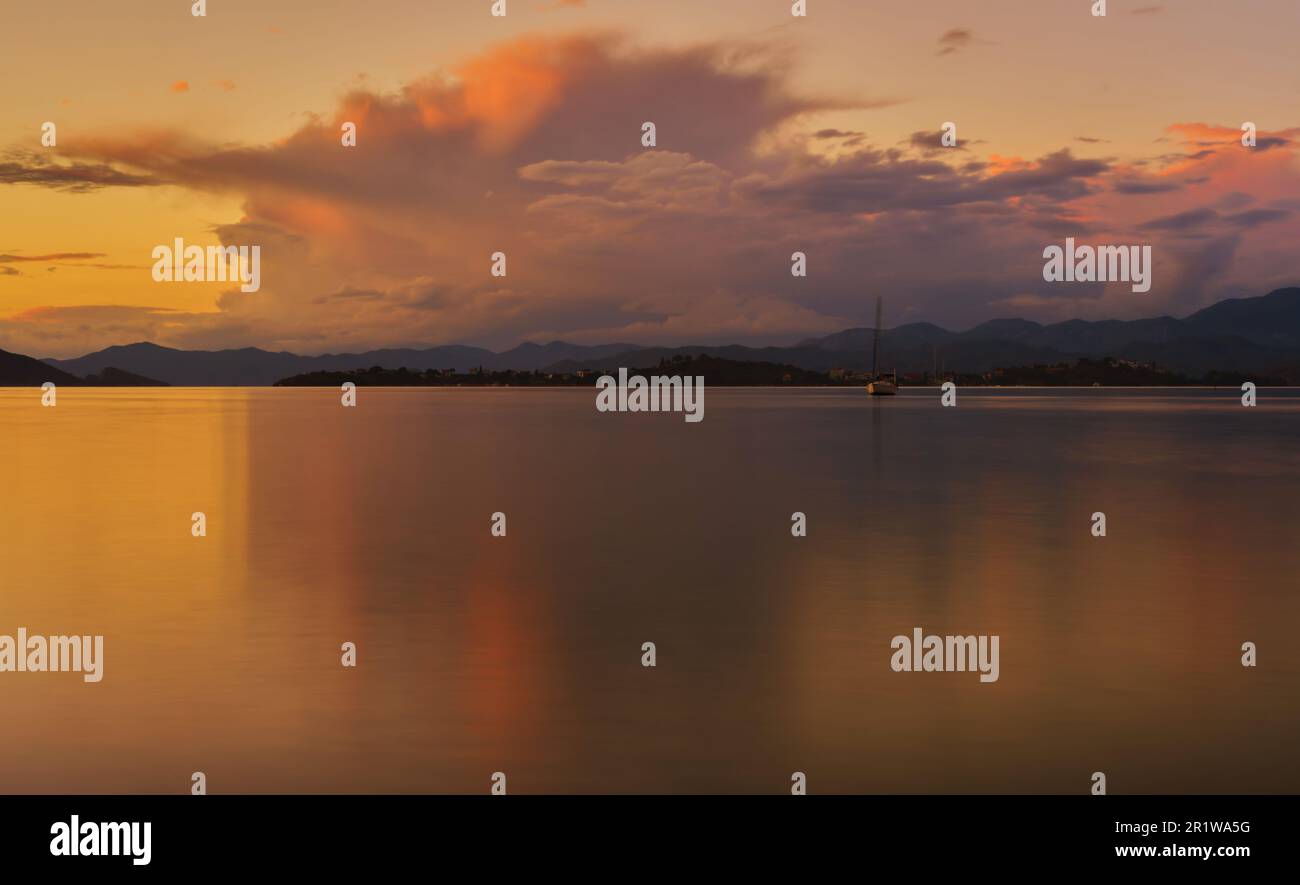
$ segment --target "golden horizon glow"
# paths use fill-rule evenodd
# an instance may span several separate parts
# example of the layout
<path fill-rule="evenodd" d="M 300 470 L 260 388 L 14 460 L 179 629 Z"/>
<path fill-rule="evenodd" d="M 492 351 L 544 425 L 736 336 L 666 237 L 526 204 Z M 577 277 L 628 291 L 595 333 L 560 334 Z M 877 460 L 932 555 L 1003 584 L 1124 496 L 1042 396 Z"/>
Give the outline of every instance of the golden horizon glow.
<path fill-rule="evenodd" d="M 300 350 L 460 342 L 504 346 L 528 337 L 675 343 L 693 340 L 785 341 L 849 326 L 866 315 L 852 292 L 853 278 L 896 291 L 895 316 L 959 328 L 1001 314 L 1047 319 L 1184 314 L 1226 295 L 1260 294 L 1297 276 L 1287 245 L 1299 230 L 1300 178 L 1288 43 L 1300 16 L 1293 2 L 1118 4 L 1101 20 L 1084 4 L 971 4 L 949 0 L 875 8 L 848 0 L 817 0 L 806 19 L 791 19 L 786 2 L 512 3 L 506 19 L 492 18 L 485 4 L 384 3 L 376 13 L 344 2 L 220 3 L 203 19 L 138 0 L 112 6 L 77 2 L 57 22 L 36 4 L 6 11 L 15 42 L 0 57 L 0 75 L 12 86 L 0 114 L 0 194 L 0 346 L 39 356 L 67 356 L 143 338 L 182 347 L 262 346 Z M 944 277 L 876 267 L 901 250 L 878 231 L 894 231 L 921 254 L 942 223 L 938 215 L 908 234 L 909 219 L 942 207 L 945 194 L 891 210 L 885 196 L 924 183 L 905 176 L 882 190 L 863 183 L 889 174 L 891 153 L 959 170 L 952 186 L 993 182 L 987 204 L 950 203 L 971 220 L 999 205 L 1018 213 L 1024 234 L 1072 223 L 1115 238 L 1193 210 L 1266 212 L 1207 232 L 1229 253 L 1212 269 L 1197 268 L 1195 243 L 1175 240 L 1153 297 L 1036 292 L 1029 260 L 1005 276 L 1006 255 L 980 266 L 981 224 L 945 232 L 957 241 Z M 152 246 L 178 238 L 211 246 L 252 227 L 286 237 L 260 301 L 231 296 L 223 283 L 158 286 L 148 276 Z M 794 242 L 835 255 L 835 280 L 814 276 L 811 300 L 781 286 L 779 261 L 767 277 L 729 271 L 756 267 L 753 254 L 726 256 L 709 289 L 700 262 L 745 240 L 778 254 Z M 656 161 L 677 166 L 637 172 L 630 165 L 603 205 L 551 172 L 555 165 L 637 160 L 639 122 L 652 112 L 665 122 Z M 75 163 L 135 175 L 151 183 L 77 190 L 28 183 L 46 166 Z M 501 247 L 520 258 L 509 286 L 491 286 L 469 257 Z M 956 157 L 918 149 L 910 140 L 953 119 L 965 146 Z M 861 185 L 858 244 L 834 217 L 851 207 L 826 204 L 827 189 Z M 1283 145 L 1247 159 L 1231 149 L 1244 120 Z M 330 142 L 342 118 L 360 121 L 354 166 L 340 165 Z M 1065 153 L 1083 166 L 1062 174 L 1063 189 L 1036 191 L 1029 178 Z M 857 165 L 865 178 L 816 184 L 800 168 Z M 601 262 L 601 238 L 642 245 Z M 691 268 L 694 281 L 665 273 L 666 255 Z M 702 219 L 699 235 L 673 237 L 685 217 Z M 58 147 L 40 146 L 44 121 L 57 123 Z M 593 127 L 588 141 L 555 134 L 563 126 Z M 673 71 L 699 62 L 694 83 L 673 80 Z M 582 242 L 560 236 L 585 228 Z"/>

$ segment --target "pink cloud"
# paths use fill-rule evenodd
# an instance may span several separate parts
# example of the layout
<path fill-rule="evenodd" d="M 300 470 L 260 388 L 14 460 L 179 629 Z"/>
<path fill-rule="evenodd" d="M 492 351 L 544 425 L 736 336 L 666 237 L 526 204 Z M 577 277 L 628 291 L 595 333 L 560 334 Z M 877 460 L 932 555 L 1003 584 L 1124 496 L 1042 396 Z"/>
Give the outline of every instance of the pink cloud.
<path fill-rule="evenodd" d="M 1084 158 L 1065 148 L 1034 158 L 979 156 L 972 145 L 950 154 L 906 133 L 881 133 L 877 144 L 857 130 L 833 157 L 823 151 L 826 111 L 854 108 L 863 116 L 887 101 L 877 96 L 807 96 L 791 88 L 791 60 L 772 46 L 723 44 L 646 50 L 612 34 L 520 38 L 386 94 L 360 88 L 335 107 L 274 144 L 225 147 L 179 132 L 151 131 L 84 137 L 67 156 L 149 182 L 239 196 L 244 216 L 214 230 L 223 243 L 262 245 L 263 291 L 224 293 L 211 316 L 182 316 L 162 327 L 151 314 L 122 319 L 170 342 L 251 343 L 295 349 L 459 341 L 504 345 L 532 336 L 653 341 L 787 340 L 867 321 L 873 293 L 889 294 L 897 323 L 920 318 L 959 328 L 1015 305 L 1047 320 L 1077 314 L 1134 316 L 1189 311 L 1225 294 L 1257 294 L 1295 270 L 1283 249 L 1294 238 L 1300 188 L 1293 129 L 1261 134 L 1262 150 L 1246 151 L 1233 127 L 1178 123 L 1167 130 L 1178 149 L 1149 157 Z M 1055 287 L 1041 281 L 1042 248 L 1067 236 L 1156 245 L 1156 284 L 1146 300 L 1098 286 Z M 793 250 L 809 254 L 810 278 L 795 281 L 788 271 Z M 507 252 L 509 277 L 489 276 L 489 255 Z M 0 166 L 0 181 L 30 181 L 30 170 Z M 641 147 L 644 121 L 657 125 L 658 147 Z M 340 126 L 355 123 L 357 147 L 341 146 Z"/>

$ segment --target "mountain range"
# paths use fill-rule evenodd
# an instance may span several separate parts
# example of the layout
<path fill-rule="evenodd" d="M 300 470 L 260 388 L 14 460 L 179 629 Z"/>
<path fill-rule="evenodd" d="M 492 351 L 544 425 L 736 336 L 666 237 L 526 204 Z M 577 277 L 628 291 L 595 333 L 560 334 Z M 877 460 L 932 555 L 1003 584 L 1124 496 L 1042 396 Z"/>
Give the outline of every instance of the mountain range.
<path fill-rule="evenodd" d="M 109 386 L 116 387 L 139 386 L 167 386 L 165 383 L 133 374 L 115 367 L 106 367 L 98 372 L 80 376 L 52 367 L 46 363 L 29 357 L 0 350 L 0 386 L 40 386 L 47 382 L 62 386 Z"/>
<path fill-rule="evenodd" d="M 963 332 L 953 332 L 929 323 L 915 323 L 882 330 L 880 368 L 904 373 L 932 371 L 937 362 L 948 372 L 980 373 L 1003 367 L 1069 362 L 1081 357 L 1110 357 L 1155 364 L 1198 378 L 1212 371 L 1266 373 L 1275 377 L 1300 378 L 1300 287 L 1290 287 L 1259 297 L 1224 300 L 1182 319 L 1166 316 L 1128 321 L 1068 321 L 1046 325 L 1023 319 L 995 319 Z M 151 379 L 179 386 L 265 386 L 302 373 L 373 368 L 522 370 L 567 371 L 651 366 L 677 355 L 703 355 L 744 362 L 772 362 L 823 372 L 833 368 L 863 370 L 871 367 L 874 329 L 854 328 L 787 346 L 702 345 L 651 347 L 622 343 L 591 346 L 557 341 L 546 344 L 524 343 L 502 353 L 463 344 L 308 356 L 250 348 L 215 351 L 186 351 L 145 342 L 111 347 L 73 359 L 46 359 L 34 365 L 0 359 L 0 384 L 59 383 L 58 376 L 41 377 L 56 370 L 73 383 L 110 383 L 114 374 L 138 384 Z"/>

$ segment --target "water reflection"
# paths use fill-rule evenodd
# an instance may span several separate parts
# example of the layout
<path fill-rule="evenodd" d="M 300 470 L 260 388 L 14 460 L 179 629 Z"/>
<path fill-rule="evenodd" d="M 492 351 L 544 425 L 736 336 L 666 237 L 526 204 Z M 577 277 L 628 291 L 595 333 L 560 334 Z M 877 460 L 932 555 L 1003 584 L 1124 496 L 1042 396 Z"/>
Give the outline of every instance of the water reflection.
<path fill-rule="evenodd" d="M 857 391 L 709 391 L 708 420 L 696 426 L 657 415 L 599 415 L 586 391 L 363 390 L 358 409 L 341 409 L 334 390 L 61 391 L 57 409 L 41 409 L 30 391 L 0 390 L 0 463 L 4 463 L 0 629 L 106 634 L 106 680 L 94 686 L 55 674 L 0 674 L 8 725 L 0 734 L 0 790 L 182 792 L 200 769 L 215 791 L 486 792 L 492 771 L 507 771 L 512 792 L 786 791 L 792 770 L 807 771 L 814 791 L 1082 791 L 1100 768 L 1118 792 L 1293 791 L 1300 788 L 1287 750 L 1300 735 L 1300 657 L 1289 635 L 1300 609 L 1295 597 L 1299 399 L 1272 400 L 1246 416 L 1232 395 L 962 395 L 958 409 L 939 409 L 935 391 L 872 401 Z M 918 626 L 931 633 L 1000 634 L 1002 679 L 984 686 L 971 674 L 895 674 L 888 668 L 890 638 Z M 1243 640 L 1259 643 L 1261 667 L 1239 667 Z M 1091 538 L 1089 515 L 1107 512 L 1109 537 Z M 209 536 L 191 538 L 189 515 L 207 513 Z M 640 667 L 642 642 L 657 643 L 659 667 Z M 340 645 L 357 643 L 359 667 L 340 667 Z M 808 514 L 808 538 L 790 536 L 792 512 Z M 508 537 L 489 536 L 493 512 L 507 513 Z"/>

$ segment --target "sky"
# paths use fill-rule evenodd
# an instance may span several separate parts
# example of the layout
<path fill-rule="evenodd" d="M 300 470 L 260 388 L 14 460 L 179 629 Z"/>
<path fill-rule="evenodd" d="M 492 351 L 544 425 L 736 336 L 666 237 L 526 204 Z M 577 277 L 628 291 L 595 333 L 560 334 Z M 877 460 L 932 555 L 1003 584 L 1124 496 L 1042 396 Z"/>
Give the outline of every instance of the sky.
<path fill-rule="evenodd" d="M 871 323 L 875 296 L 884 297 L 886 326 L 925 320 L 956 331 L 992 318 L 1096 319 L 1188 314 L 1215 301 L 1300 284 L 1300 72 L 1293 59 L 1300 7 L 1294 0 L 1115 2 L 1096 18 L 1092 0 L 808 0 L 806 17 L 792 17 L 790 0 L 507 0 L 505 17 L 491 15 L 492 0 L 209 0 L 204 18 L 182 0 L 14 0 L 0 12 L 0 348 L 60 358 L 141 340 L 196 350 L 251 346 L 304 353 L 461 343 L 504 349 L 522 341 L 784 344 Z M 1154 264 L 1150 292 L 1126 284 L 1044 282 L 1042 250 L 1067 238 L 1098 245 L 1151 245 Z M 261 287 L 256 293 L 222 282 L 154 282 L 152 250 L 179 237 L 189 244 L 261 247 Z M 807 254 L 807 277 L 791 276 L 794 251 Z M 939 145 L 943 123 L 956 124 L 957 146 Z M 356 147 L 341 144 L 342 123 L 356 123 Z M 494 252 L 507 254 L 506 277 L 491 275 Z M 1240 143 L 1245 121 L 1259 130 L 1254 148 Z M 656 124 L 656 146 L 642 146 L 643 122 Z M 57 144 L 42 145 L 43 123 L 55 123 Z"/>

